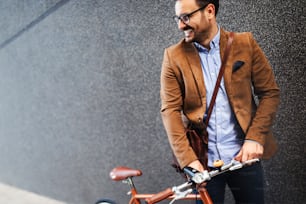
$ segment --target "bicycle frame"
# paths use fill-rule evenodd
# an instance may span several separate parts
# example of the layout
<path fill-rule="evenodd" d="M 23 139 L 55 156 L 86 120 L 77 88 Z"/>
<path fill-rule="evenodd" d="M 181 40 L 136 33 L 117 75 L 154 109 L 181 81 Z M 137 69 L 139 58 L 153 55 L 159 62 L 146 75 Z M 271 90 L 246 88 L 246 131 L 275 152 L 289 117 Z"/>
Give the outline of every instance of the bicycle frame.
<path fill-rule="evenodd" d="M 127 194 L 131 196 L 129 203 L 130 204 L 141 204 L 141 201 L 145 201 L 147 199 L 152 198 L 152 197 L 157 194 L 139 194 L 135 186 L 132 178 L 135 176 L 141 176 L 142 174 L 141 170 L 133 169 L 131 169 L 127 167 L 116 167 L 110 172 L 110 176 L 113 180 L 118 181 L 122 181 L 123 183 L 127 183 L 129 186 L 130 190 Z M 197 194 L 189 194 L 184 197 L 179 200 L 201 200 L 201 196 Z M 166 200 L 171 200 L 175 199 L 175 195 L 170 195 L 172 196 L 167 196 Z"/>

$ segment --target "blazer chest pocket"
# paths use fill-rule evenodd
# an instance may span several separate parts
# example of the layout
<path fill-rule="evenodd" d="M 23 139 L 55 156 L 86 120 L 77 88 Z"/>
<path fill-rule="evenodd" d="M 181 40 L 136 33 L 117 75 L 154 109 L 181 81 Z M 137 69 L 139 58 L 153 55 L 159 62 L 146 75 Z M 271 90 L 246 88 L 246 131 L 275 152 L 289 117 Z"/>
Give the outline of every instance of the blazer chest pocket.
<path fill-rule="evenodd" d="M 240 61 L 240 60 L 233 63 L 232 68 L 232 75 L 231 77 L 232 83 L 239 83 L 248 81 L 248 84 L 251 76 L 251 72 L 249 64 L 243 61 Z"/>
<path fill-rule="evenodd" d="M 233 73 L 240 69 L 245 63 L 244 61 L 239 61 L 241 60 L 237 61 L 233 64 L 232 69 L 232 71 Z"/>

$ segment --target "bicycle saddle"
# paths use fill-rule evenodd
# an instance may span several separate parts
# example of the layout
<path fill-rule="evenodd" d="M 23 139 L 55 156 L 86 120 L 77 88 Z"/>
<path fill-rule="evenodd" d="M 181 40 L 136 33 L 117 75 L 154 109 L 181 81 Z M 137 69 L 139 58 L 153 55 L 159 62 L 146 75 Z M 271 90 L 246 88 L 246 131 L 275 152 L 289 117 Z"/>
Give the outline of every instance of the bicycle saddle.
<path fill-rule="evenodd" d="M 118 181 L 128 179 L 126 178 L 136 176 L 140 176 L 142 175 L 142 171 L 137 169 L 132 169 L 128 167 L 120 166 L 115 168 L 110 172 L 110 176 L 112 180 Z"/>

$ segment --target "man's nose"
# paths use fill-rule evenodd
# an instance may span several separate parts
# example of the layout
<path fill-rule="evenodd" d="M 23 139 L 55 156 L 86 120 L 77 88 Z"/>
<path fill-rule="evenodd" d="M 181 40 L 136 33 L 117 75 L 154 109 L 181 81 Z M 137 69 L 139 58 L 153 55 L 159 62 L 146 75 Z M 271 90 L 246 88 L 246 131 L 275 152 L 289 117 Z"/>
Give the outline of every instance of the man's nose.
<path fill-rule="evenodd" d="M 178 23 L 178 29 L 180 30 L 184 30 L 184 29 L 186 26 L 186 24 L 181 20 L 179 20 Z"/>

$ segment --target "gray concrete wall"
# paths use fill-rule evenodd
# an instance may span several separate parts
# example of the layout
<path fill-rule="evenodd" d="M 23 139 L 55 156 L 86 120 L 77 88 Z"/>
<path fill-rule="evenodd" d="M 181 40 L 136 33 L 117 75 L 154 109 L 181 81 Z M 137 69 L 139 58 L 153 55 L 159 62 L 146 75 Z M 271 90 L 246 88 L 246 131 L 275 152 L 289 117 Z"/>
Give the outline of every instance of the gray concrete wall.
<path fill-rule="evenodd" d="M 159 113 L 159 78 L 162 56 L 164 48 L 178 41 L 182 36 L 178 31 L 172 17 L 174 13 L 173 1 L 151 0 L 131 1 L 105 0 L 37 0 L 25 1 L 13 0 L 7 1 L 1 0 L 0 5 L 0 172 L 0 181 L 69 203 L 92 203 L 100 197 L 114 198 L 118 203 L 127 203 L 127 186 L 111 181 L 108 176 L 109 171 L 118 164 L 143 169 L 144 176 L 135 179 L 140 192 L 155 192 L 172 185 L 179 184 L 183 180 L 170 168 L 171 155 Z M 306 154 L 305 127 L 306 100 L 305 91 L 305 1 L 300 0 L 286 1 L 254 1 L 231 0 L 222 2 L 218 19 L 221 26 L 233 31 L 251 31 L 270 60 L 281 90 L 281 106 L 273 129 L 280 145 L 280 151 L 272 160 L 264 162 L 267 184 L 266 203 L 306 203 L 305 152 Z"/>

